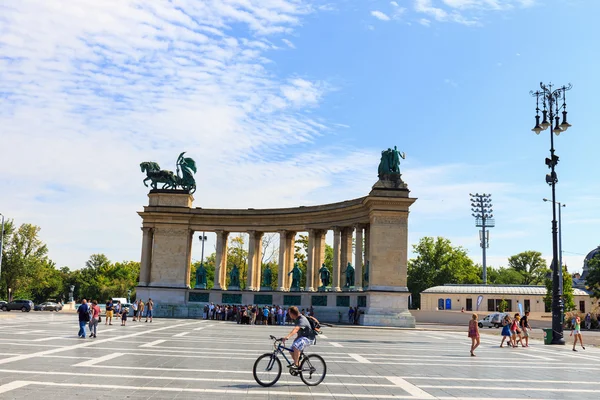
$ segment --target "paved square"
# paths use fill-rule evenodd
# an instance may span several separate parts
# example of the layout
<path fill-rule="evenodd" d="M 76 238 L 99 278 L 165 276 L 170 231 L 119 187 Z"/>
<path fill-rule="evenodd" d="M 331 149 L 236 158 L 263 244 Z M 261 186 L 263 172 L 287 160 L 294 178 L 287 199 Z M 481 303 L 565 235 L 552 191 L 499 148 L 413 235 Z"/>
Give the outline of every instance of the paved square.
<path fill-rule="evenodd" d="M 246 326 L 228 322 L 196 320 L 158 319 L 151 323 L 128 321 L 127 327 L 100 325 L 97 339 L 78 339 L 76 314 L 32 313 L 3 313 L 0 320 L 0 399 L 83 399 L 237 399 L 246 398 L 299 399 L 303 398 L 416 399 L 597 399 L 600 386 L 597 376 L 600 369 L 600 350 L 592 348 L 574 353 L 570 347 L 543 346 L 540 341 L 533 341 L 531 348 L 499 348 L 499 336 L 483 335 L 478 357 L 469 357 L 470 342 L 465 332 L 422 330 L 399 330 L 356 328 L 325 328 L 317 344 L 307 351 L 321 354 L 327 362 L 328 372 L 324 382 L 316 387 L 307 387 L 296 377 L 290 376 L 285 369 L 279 382 L 271 388 L 260 387 L 253 379 L 252 367 L 256 358 L 272 348 L 268 335 L 283 336 L 291 327 Z"/>

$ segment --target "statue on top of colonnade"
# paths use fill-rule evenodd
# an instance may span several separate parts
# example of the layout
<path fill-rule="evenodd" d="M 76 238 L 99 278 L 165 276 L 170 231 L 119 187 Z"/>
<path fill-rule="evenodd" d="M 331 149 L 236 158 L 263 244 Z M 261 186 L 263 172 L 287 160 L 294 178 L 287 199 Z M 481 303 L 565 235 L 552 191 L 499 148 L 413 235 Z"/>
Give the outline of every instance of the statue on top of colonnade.
<path fill-rule="evenodd" d="M 184 157 L 185 152 L 182 152 L 177 159 L 176 164 L 176 174 L 168 170 L 161 170 L 159 164 L 155 162 L 142 162 L 140 165 L 141 171 L 146 173 L 147 175 L 143 182 L 146 187 L 148 187 L 147 181 L 151 181 L 150 185 L 153 190 L 157 189 L 160 182 L 162 185 L 161 189 L 166 189 L 175 190 L 178 188 L 189 191 L 190 195 L 196 191 L 196 183 L 192 173 L 197 173 L 196 163 L 192 158 Z"/>
<path fill-rule="evenodd" d="M 400 159 L 406 159 L 406 156 L 404 152 L 401 153 L 398 151 L 396 146 L 394 146 L 394 149 L 389 148 L 382 152 L 380 163 L 378 169 L 378 175 L 380 179 L 384 179 L 387 175 L 396 174 L 400 174 Z"/>

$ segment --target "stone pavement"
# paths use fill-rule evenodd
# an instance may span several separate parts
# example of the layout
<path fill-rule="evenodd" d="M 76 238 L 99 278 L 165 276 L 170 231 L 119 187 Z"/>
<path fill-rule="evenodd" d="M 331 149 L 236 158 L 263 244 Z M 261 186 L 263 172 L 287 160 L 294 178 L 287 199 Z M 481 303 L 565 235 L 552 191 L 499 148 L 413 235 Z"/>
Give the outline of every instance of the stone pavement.
<path fill-rule="evenodd" d="M 0 399 L 193 399 L 300 399 L 304 398 L 409 399 L 596 399 L 600 384 L 597 378 L 600 367 L 600 350 L 592 348 L 574 353 L 570 347 L 545 346 L 535 340 L 530 348 L 498 348 L 499 337 L 485 335 L 477 357 L 469 357 L 469 340 L 464 332 L 441 331 L 325 328 L 325 335 L 308 351 L 320 354 L 327 360 L 328 372 L 324 382 L 316 387 L 308 387 L 285 371 L 277 384 L 270 388 L 262 388 L 253 380 L 252 369 L 255 358 L 271 349 L 269 334 L 283 336 L 291 327 L 242 326 L 227 322 L 195 320 L 157 319 L 152 323 L 134 323 L 130 320 L 127 327 L 100 325 L 98 339 L 78 339 L 76 316 L 72 314 L 32 313 L 11 313 L 15 318 L 0 318 Z"/>

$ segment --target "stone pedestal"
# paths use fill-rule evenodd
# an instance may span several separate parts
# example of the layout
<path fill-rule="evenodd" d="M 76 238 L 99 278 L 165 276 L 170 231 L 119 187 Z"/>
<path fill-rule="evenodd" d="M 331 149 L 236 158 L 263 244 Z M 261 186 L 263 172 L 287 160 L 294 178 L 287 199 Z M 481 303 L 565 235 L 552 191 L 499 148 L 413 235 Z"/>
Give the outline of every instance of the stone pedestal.
<path fill-rule="evenodd" d="M 320 286 L 318 289 L 319 292 L 326 292 L 331 291 L 331 286 Z"/>
<path fill-rule="evenodd" d="M 394 293 L 386 292 L 376 293 L 370 292 L 367 298 L 367 307 L 363 315 L 360 316 L 360 324 L 368 326 L 387 326 L 413 328 L 415 327 L 415 319 L 408 309 L 408 300 L 409 292 L 404 292 Z"/>
<path fill-rule="evenodd" d="M 239 291 L 241 290 L 239 286 L 231 286 L 231 285 L 227 287 L 227 290 L 230 291 Z"/>
<path fill-rule="evenodd" d="M 261 286 L 260 289 L 261 292 L 265 292 L 266 290 L 266 292 L 273 291 L 273 289 L 271 287 Z"/>

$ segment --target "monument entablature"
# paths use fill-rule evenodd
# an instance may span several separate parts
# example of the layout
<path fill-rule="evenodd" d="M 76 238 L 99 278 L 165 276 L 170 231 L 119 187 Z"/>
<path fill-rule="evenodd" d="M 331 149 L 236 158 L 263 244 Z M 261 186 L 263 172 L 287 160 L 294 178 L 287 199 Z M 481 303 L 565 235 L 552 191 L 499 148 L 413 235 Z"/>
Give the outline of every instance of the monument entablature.
<path fill-rule="evenodd" d="M 337 316 L 340 309 L 352 304 L 362 306 L 365 312 L 360 322 L 370 325 L 414 326 L 414 320 L 408 311 L 408 292 L 406 285 L 409 207 L 416 199 L 409 197 L 409 191 L 399 172 L 399 160 L 405 157 L 394 148 L 383 152 L 379 170 L 379 179 L 367 196 L 337 203 L 289 208 L 254 209 L 212 209 L 193 207 L 195 183 L 190 172 L 196 163 L 180 154 L 176 172 L 155 170 L 158 164 L 149 161 L 141 164 L 152 183 L 148 204 L 141 213 L 143 236 L 140 277 L 137 293 L 143 297 L 152 297 L 156 302 L 188 309 L 208 300 L 217 303 L 257 303 L 256 299 L 267 300 L 272 304 L 324 307 L 322 316 L 329 314 Z M 199 231 L 216 233 L 216 251 L 214 287 L 207 291 L 205 269 L 196 280 L 198 289 L 190 289 L 191 254 L 193 233 Z M 240 291 L 239 272 L 235 266 L 228 266 L 227 259 L 229 233 L 247 232 L 249 243 L 245 289 Z M 262 272 L 262 240 L 264 233 L 279 233 L 279 249 L 277 290 L 271 291 L 271 274 Z M 297 232 L 308 232 L 306 277 L 294 263 L 295 239 Z M 330 230 L 333 234 L 333 269 L 330 273 L 325 267 L 325 237 Z M 188 172 L 180 177 L 180 167 Z M 147 168 L 155 165 L 152 176 Z M 164 180 L 163 188 L 156 187 Z"/>

